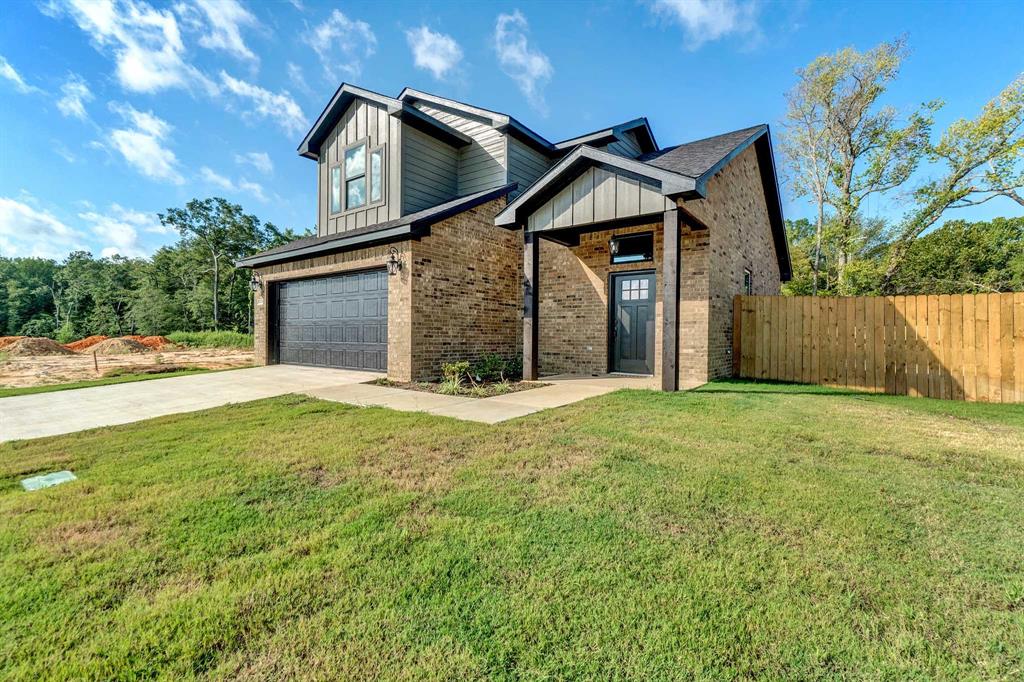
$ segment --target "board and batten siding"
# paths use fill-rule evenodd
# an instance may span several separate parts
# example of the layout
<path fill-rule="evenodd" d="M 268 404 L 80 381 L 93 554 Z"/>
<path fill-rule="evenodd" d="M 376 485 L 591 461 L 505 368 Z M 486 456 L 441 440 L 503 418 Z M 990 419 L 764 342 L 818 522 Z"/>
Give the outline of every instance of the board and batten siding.
<path fill-rule="evenodd" d="M 659 214 L 674 207 L 674 203 L 662 195 L 656 185 L 600 168 L 588 168 L 571 183 L 529 216 L 528 230 L 541 230 L 582 225 L 649 214 Z"/>
<path fill-rule="evenodd" d="M 402 128 L 403 149 L 401 157 L 403 178 L 402 185 L 402 214 L 405 215 L 446 202 L 458 195 L 458 151 L 449 145 L 403 123 Z"/>
<path fill-rule="evenodd" d="M 458 150 L 458 195 L 464 195 L 501 186 L 505 183 L 506 156 L 505 152 L 504 135 L 483 119 L 468 114 L 425 102 L 419 101 L 414 105 L 423 112 L 471 138 L 473 142 Z"/>
<path fill-rule="evenodd" d="M 617 140 L 605 146 L 604 151 L 628 158 L 635 159 L 643 153 L 636 136 L 632 131 L 627 131 Z"/>
<path fill-rule="evenodd" d="M 515 192 L 510 195 L 510 199 L 521 193 L 542 175 L 550 169 L 553 161 L 545 155 L 515 138 L 507 137 L 508 151 L 508 182 L 517 182 L 518 186 Z"/>
<path fill-rule="evenodd" d="M 322 236 L 359 228 L 400 217 L 402 209 L 401 202 L 401 123 L 387 113 L 386 109 L 372 102 L 356 98 L 348 108 L 321 147 L 318 162 L 318 234 Z M 330 167 L 340 162 L 345 147 L 364 138 L 368 140 L 368 149 L 385 144 L 384 202 L 371 207 L 330 215 Z"/>

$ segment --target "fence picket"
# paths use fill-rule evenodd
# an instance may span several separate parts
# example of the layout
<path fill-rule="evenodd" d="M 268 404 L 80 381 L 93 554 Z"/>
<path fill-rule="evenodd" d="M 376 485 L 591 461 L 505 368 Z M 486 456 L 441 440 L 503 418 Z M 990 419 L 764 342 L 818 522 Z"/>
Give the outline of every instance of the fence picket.
<path fill-rule="evenodd" d="M 835 298 L 823 297 L 739 296 L 734 299 L 734 371 L 741 377 L 779 380 L 847 387 L 872 392 L 972 401 L 1024 402 L 1024 293 Z"/>

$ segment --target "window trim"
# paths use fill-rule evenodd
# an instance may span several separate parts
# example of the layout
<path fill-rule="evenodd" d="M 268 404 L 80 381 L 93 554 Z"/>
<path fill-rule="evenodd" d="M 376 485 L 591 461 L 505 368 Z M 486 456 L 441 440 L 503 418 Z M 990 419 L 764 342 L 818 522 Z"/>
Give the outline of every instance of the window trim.
<path fill-rule="evenodd" d="M 628 265 L 648 263 L 653 261 L 655 256 L 655 244 L 654 233 L 649 230 L 644 232 L 629 233 L 614 235 L 609 239 L 609 265 Z M 616 261 L 616 255 L 613 251 L 612 244 L 618 240 L 633 238 L 638 238 L 640 237 L 647 237 L 651 239 L 649 257 L 634 260 Z"/>
<path fill-rule="evenodd" d="M 369 137 L 364 137 L 341 148 L 333 164 L 329 164 L 328 179 L 328 213 L 331 218 L 350 214 L 385 204 L 387 203 L 387 155 L 386 151 L 387 143 L 371 146 Z M 344 161 L 347 151 L 365 144 L 366 152 L 364 174 L 350 178 L 355 181 L 361 177 L 366 177 L 366 201 L 363 205 L 353 208 L 348 208 L 347 184 L 349 180 L 345 172 Z M 371 155 L 378 150 L 381 152 L 381 199 L 371 202 Z M 333 188 L 331 181 L 331 174 L 334 168 L 339 168 L 341 201 L 341 209 L 337 211 L 332 211 L 331 198 L 331 192 Z"/>

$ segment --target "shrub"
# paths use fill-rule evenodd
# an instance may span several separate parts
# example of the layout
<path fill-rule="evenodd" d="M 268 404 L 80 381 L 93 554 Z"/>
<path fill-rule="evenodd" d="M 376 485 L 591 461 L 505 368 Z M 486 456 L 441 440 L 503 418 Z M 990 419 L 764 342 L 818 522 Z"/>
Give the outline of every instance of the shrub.
<path fill-rule="evenodd" d="M 196 348 L 252 348 L 254 344 L 253 335 L 232 331 L 203 331 L 199 332 L 173 332 L 167 335 L 168 340 L 176 344 Z"/>
<path fill-rule="evenodd" d="M 470 363 L 466 361 L 458 361 L 460 362 L 446 363 L 442 365 L 443 381 L 439 384 L 438 392 L 448 395 L 457 395 L 461 393 L 463 381 L 468 374 Z"/>
<path fill-rule="evenodd" d="M 522 360 L 516 356 L 509 358 L 505 358 L 497 354 L 484 355 L 471 366 L 469 373 L 476 381 L 499 382 L 519 379 L 522 374 Z"/>

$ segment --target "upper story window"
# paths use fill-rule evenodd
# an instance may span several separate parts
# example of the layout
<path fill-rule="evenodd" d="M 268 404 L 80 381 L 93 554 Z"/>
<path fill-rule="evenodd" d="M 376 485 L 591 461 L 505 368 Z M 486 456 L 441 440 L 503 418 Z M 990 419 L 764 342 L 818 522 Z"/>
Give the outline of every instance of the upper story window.
<path fill-rule="evenodd" d="M 346 150 L 344 154 L 345 187 L 346 209 L 358 208 L 365 206 L 367 199 L 366 184 L 366 144 L 362 143 Z"/>
<path fill-rule="evenodd" d="M 750 269 L 744 269 L 743 290 L 746 295 L 752 295 L 753 290 L 752 277 L 752 273 Z"/>
<path fill-rule="evenodd" d="M 610 243 L 611 257 L 611 263 L 631 263 L 652 260 L 653 256 L 653 233 L 643 233 L 613 237 Z"/>
<path fill-rule="evenodd" d="M 341 162 L 330 168 L 330 212 L 337 213 L 361 208 L 384 201 L 384 145 L 369 150 L 367 142 L 364 141 L 351 146 L 343 151 Z"/>

